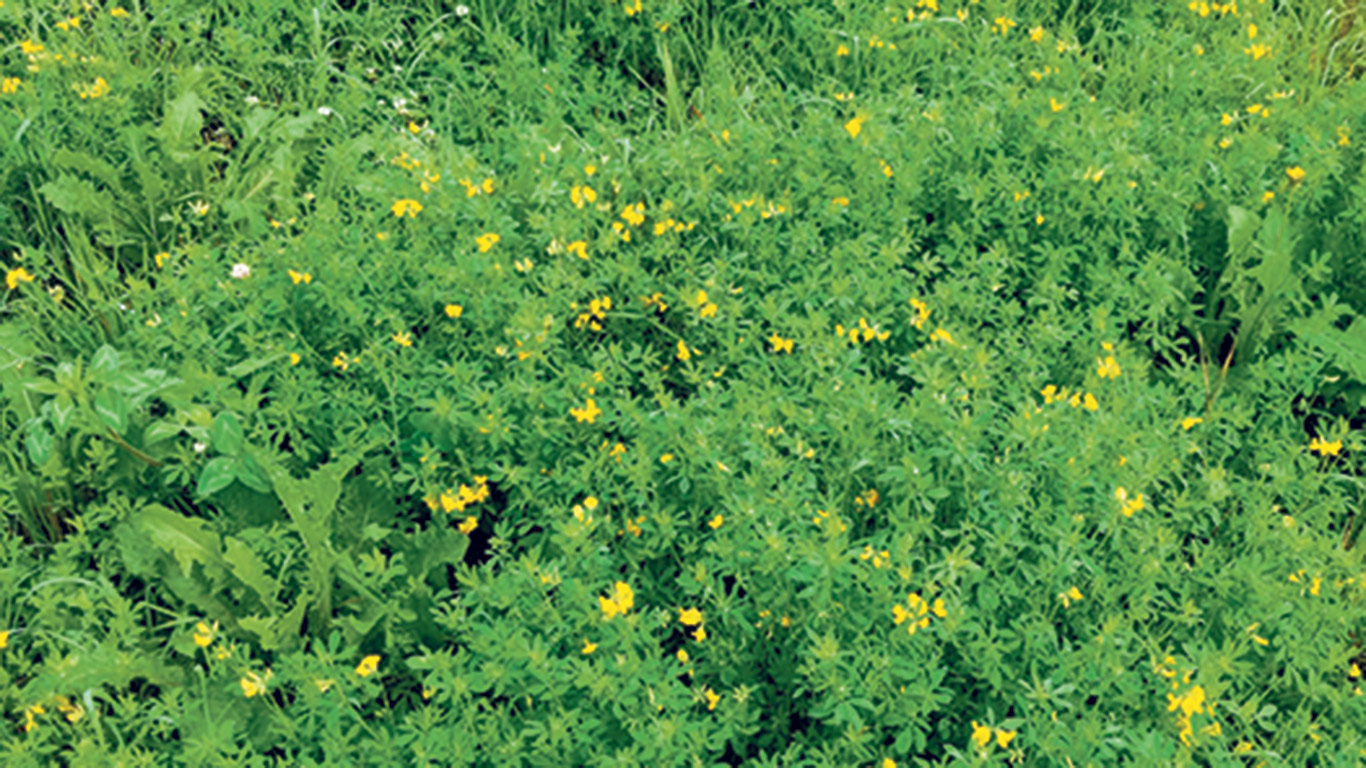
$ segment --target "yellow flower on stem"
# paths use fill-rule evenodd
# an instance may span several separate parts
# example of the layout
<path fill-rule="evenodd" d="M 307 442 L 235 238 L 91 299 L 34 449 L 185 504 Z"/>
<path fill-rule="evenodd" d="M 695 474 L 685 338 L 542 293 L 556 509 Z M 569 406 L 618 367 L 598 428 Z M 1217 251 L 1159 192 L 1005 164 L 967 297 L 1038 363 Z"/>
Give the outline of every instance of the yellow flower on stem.
<path fill-rule="evenodd" d="M 476 242 L 480 253 L 487 253 L 497 243 L 502 239 L 497 233 L 486 233 L 476 238 Z"/>
<path fill-rule="evenodd" d="M 422 211 L 423 207 L 418 201 L 411 199 L 400 199 L 394 203 L 391 209 L 394 216 L 400 218 L 406 214 L 411 218 L 416 218 L 416 215 Z"/>
<path fill-rule="evenodd" d="M 24 267 L 18 267 L 8 271 L 6 277 L 6 284 L 9 290 L 14 291 L 21 282 L 27 283 L 35 281 L 35 276 L 27 272 Z"/>
<path fill-rule="evenodd" d="M 412 340 L 410 332 L 396 332 L 391 337 L 395 343 L 402 347 L 412 347 Z"/>
<path fill-rule="evenodd" d="M 617 581 L 614 585 L 611 597 L 598 596 L 598 600 L 605 619 L 609 620 L 618 615 L 623 615 L 634 606 L 634 593 L 630 586 L 624 582 Z"/>
<path fill-rule="evenodd" d="M 367 677 L 375 672 L 381 660 L 379 655 L 372 654 L 364 657 L 359 663 L 355 669 L 355 674 L 363 678 Z"/>
<path fill-rule="evenodd" d="M 215 636 L 219 629 L 219 623 L 216 619 L 211 626 L 202 621 L 198 622 L 193 637 L 194 644 L 201 648 L 206 648 L 212 644 Z"/>

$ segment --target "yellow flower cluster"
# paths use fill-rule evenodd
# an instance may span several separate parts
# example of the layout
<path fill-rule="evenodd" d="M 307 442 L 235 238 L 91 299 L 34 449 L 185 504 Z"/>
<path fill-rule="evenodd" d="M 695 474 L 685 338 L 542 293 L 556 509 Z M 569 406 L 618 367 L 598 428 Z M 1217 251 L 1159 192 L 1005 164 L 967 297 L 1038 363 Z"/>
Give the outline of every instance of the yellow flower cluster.
<path fill-rule="evenodd" d="M 634 606 L 634 593 L 630 586 L 624 582 L 618 580 L 614 585 L 611 597 L 598 596 L 600 608 L 605 619 L 609 620 L 618 615 L 623 615 Z"/>
<path fill-rule="evenodd" d="M 976 720 L 971 721 L 972 729 L 971 738 L 979 750 L 984 751 L 990 748 L 992 740 L 993 728 L 979 724 Z M 1005 749 L 1017 735 L 1017 731 L 1010 731 L 997 728 L 995 732 L 995 741 L 1000 748 Z"/>
<path fill-rule="evenodd" d="M 695 608 L 687 608 L 685 609 L 680 609 L 680 615 L 679 620 L 681 624 L 690 627 L 696 627 L 696 629 L 691 633 L 695 640 L 702 642 L 707 636 L 704 626 L 704 622 L 702 612 Z"/>
<path fill-rule="evenodd" d="M 932 311 L 925 302 L 915 298 L 911 298 L 908 303 L 916 313 L 909 323 L 918 329 L 921 329 L 930 317 Z"/>
<path fill-rule="evenodd" d="M 364 657 L 359 663 L 355 669 L 355 674 L 362 678 L 367 677 L 376 671 L 381 659 L 379 655 L 372 654 Z"/>
<path fill-rule="evenodd" d="M 406 214 L 410 218 L 416 218 L 416 215 L 422 211 L 423 207 L 418 201 L 411 199 L 400 199 L 395 202 L 391 208 L 393 215 L 400 218 Z"/>
<path fill-rule="evenodd" d="M 872 341 L 885 342 L 890 336 L 890 331 L 881 330 L 878 324 L 870 325 L 865 318 L 859 317 L 858 326 L 846 329 L 842 324 L 835 324 L 835 334 L 840 337 L 847 337 L 848 341 L 855 345 Z"/>
<path fill-rule="evenodd" d="M 1103 349 L 1107 354 L 1102 358 L 1097 358 L 1097 373 L 1099 377 L 1104 378 L 1117 379 L 1121 374 L 1121 369 L 1113 355 L 1114 348 L 1112 343 L 1106 342 L 1102 344 Z"/>
<path fill-rule="evenodd" d="M 264 695 L 267 691 L 267 685 L 269 681 L 273 676 L 273 672 L 268 668 L 263 676 L 251 671 L 246 672 L 239 681 L 245 698 L 251 698 L 260 695 Z"/>
<path fill-rule="evenodd" d="M 1062 603 L 1064 608 L 1070 608 L 1071 603 L 1081 601 L 1083 596 L 1079 589 L 1075 586 L 1071 586 L 1067 591 L 1059 593 L 1058 596 Z"/>
<path fill-rule="evenodd" d="M 473 479 L 474 487 L 462 483 L 455 489 L 448 489 L 435 498 L 429 497 L 425 500 L 429 508 L 434 511 L 439 505 L 445 513 L 464 512 L 469 507 L 487 501 L 491 495 L 487 483 L 487 476 L 476 475 Z"/>
<path fill-rule="evenodd" d="M 570 412 L 575 418 L 577 422 L 584 422 L 593 423 L 602 412 L 598 407 L 591 396 L 582 408 L 577 408 L 571 407 Z"/>
<path fill-rule="evenodd" d="M 709 300 L 708 293 L 704 290 L 699 290 L 696 295 L 693 302 L 702 318 L 707 319 L 715 317 L 718 310 L 718 306 Z"/>
<path fill-rule="evenodd" d="M 885 565 L 890 565 L 890 552 L 887 550 L 876 551 L 869 545 L 865 545 L 864 549 L 859 556 L 861 560 L 867 560 L 871 559 L 873 567 L 879 569 Z"/>
<path fill-rule="evenodd" d="M 1117 500 L 1121 502 L 1121 512 L 1126 518 L 1131 517 L 1136 512 L 1145 509 L 1144 495 L 1140 493 L 1131 497 L 1126 489 L 1122 487 L 1117 487 L 1114 494 Z"/>
<path fill-rule="evenodd" d="M 458 183 L 465 189 L 467 197 L 474 197 L 481 193 L 486 194 L 492 194 L 494 187 L 493 179 L 488 177 L 484 178 L 482 182 L 475 184 L 467 177 L 458 180 Z"/>
<path fill-rule="evenodd" d="M 1098 401 L 1092 393 L 1072 392 L 1066 388 L 1060 388 L 1050 384 L 1039 392 L 1044 398 L 1045 405 L 1065 401 L 1072 407 L 1082 407 L 1090 411 L 1096 411 L 1099 407 Z"/>
<path fill-rule="evenodd" d="M 792 354 L 794 345 L 794 339 L 785 339 L 775 332 L 767 339 L 771 345 L 771 351 L 778 353 L 783 353 Z"/>
<path fill-rule="evenodd" d="M 475 238 L 479 253 L 486 253 L 490 251 L 494 245 L 500 241 L 501 237 L 495 233 L 485 233 Z"/>
<path fill-rule="evenodd" d="M 97 77 L 94 81 L 88 84 L 84 83 L 75 83 L 71 86 L 77 91 L 80 99 L 92 99 L 99 98 L 107 94 L 110 90 L 107 82 L 101 77 Z"/>
<path fill-rule="evenodd" d="M 1321 438 L 1315 437 L 1311 442 L 1309 447 L 1311 451 L 1315 452 L 1323 456 L 1336 456 L 1340 454 L 1343 444 L 1341 440 L 1336 440 L 1332 442 L 1323 441 Z"/>
<path fill-rule="evenodd" d="M 612 307 L 611 297 L 605 296 L 598 299 L 591 300 L 586 311 L 579 314 L 576 319 L 574 325 L 574 329 L 581 329 L 586 326 L 595 331 L 601 331 L 603 322 L 606 318 L 606 314 Z M 571 309 L 578 309 L 578 302 L 571 304 Z"/>
<path fill-rule="evenodd" d="M 942 619 L 948 615 L 942 598 L 936 598 L 932 604 L 927 601 L 916 592 L 911 592 L 908 596 L 905 607 L 899 603 L 893 605 L 892 609 L 895 625 L 899 626 L 904 622 L 909 621 L 907 628 L 908 634 L 913 636 L 919 629 L 927 628 L 930 624 L 932 616 Z"/>
<path fill-rule="evenodd" d="M 17 267 L 8 271 L 6 277 L 6 285 L 8 289 L 12 291 L 17 289 L 20 283 L 25 283 L 35 281 L 35 276 L 27 272 L 25 268 L 21 267 Z"/>

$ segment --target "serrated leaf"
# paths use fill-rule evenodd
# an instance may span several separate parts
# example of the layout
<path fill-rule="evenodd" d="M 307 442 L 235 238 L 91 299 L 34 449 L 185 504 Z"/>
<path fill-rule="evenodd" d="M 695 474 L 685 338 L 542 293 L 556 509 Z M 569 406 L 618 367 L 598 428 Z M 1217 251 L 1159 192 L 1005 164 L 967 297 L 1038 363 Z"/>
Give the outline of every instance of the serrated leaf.
<path fill-rule="evenodd" d="M 41 186 L 39 190 L 48 201 L 59 210 L 68 214 L 88 217 L 93 220 L 103 222 L 108 220 L 115 208 L 113 196 L 107 191 L 98 189 L 93 183 L 70 174 L 60 174 L 58 178 Z"/>
<path fill-rule="evenodd" d="M 203 118 L 202 114 L 203 102 L 195 91 L 187 91 L 166 105 L 162 123 L 159 130 L 162 139 L 171 145 L 180 148 L 186 148 L 195 144 L 202 128 Z"/>
<path fill-rule="evenodd" d="M 265 563 L 241 540 L 230 536 L 223 539 L 224 547 L 223 559 L 232 574 L 256 593 L 263 604 L 273 613 L 275 605 L 275 597 L 279 590 L 279 584 L 267 571 Z"/>
<path fill-rule="evenodd" d="M 211 578 L 222 575 L 223 565 L 219 538 L 202 519 L 186 517 L 160 505 L 151 504 L 136 513 L 130 521 L 144 537 L 146 542 L 174 557 L 183 576 L 190 577 L 194 563 L 200 563 Z"/>

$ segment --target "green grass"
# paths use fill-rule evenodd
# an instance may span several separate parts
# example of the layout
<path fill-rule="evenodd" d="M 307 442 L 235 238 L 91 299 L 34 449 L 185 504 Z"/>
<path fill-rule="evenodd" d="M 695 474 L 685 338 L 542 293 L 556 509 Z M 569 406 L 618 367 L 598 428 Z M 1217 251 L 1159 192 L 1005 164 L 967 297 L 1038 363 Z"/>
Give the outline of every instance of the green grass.
<path fill-rule="evenodd" d="M 0 512 L 0 747 L 7 765 L 530 765 L 1355 765 L 1366 755 L 1360 670 L 1366 572 L 1356 540 L 1366 499 L 1366 196 L 1362 10 L 1353 2 L 911 2 L 912 9 L 853 2 L 694 2 L 430 3 L 55 5 L 8 0 L 0 8 L 0 262 Z"/>

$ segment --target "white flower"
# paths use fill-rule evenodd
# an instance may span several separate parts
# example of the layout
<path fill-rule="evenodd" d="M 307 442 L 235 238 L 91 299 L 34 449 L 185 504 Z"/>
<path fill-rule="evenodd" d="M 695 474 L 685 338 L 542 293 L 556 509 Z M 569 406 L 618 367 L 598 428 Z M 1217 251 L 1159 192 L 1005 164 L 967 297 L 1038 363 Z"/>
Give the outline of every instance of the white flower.
<path fill-rule="evenodd" d="M 463 4 L 459 4 L 455 6 L 454 11 L 457 17 L 462 17 L 467 16 L 470 12 L 469 7 Z"/>
<path fill-rule="evenodd" d="M 231 276 L 236 279 L 245 279 L 250 276 L 251 268 L 244 263 L 236 263 L 232 269 Z"/>
<path fill-rule="evenodd" d="M 246 104 L 254 106 L 259 104 L 260 100 L 257 96 L 253 95 L 248 95 L 245 99 Z"/>
<path fill-rule="evenodd" d="M 330 116 L 332 113 L 332 108 L 325 106 L 320 106 L 317 110 L 318 114 L 325 116 Z"/>
<path fill-rule="evenodd" d="M 193 449 L 195 453 L 203 453 L 207 447 L 205 443 L 196 441 L 193 445 Z"/>

